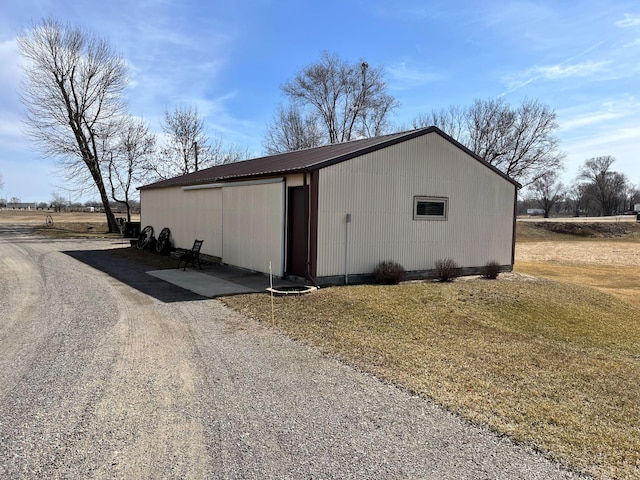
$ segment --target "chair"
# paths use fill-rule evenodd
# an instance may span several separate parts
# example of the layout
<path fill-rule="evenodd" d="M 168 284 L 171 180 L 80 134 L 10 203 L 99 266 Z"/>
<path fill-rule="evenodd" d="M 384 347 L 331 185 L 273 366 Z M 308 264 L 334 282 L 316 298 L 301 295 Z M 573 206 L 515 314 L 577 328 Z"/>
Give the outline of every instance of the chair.
<path fill-rule="evenodd" d="M 185 263 L 182 271 L 186 270 L 186 267 L 190 262 L 195 269 L 196 263 L 201 270 L 202 268 L 201 263 L 199 258 L 200 250 L 204 240 L 198 240 L 196 239 L 190 251 L 187 251 L 181 255 L 179 259 L 178 268 L 180 268 L 180 264 L 184 261 Z"/>

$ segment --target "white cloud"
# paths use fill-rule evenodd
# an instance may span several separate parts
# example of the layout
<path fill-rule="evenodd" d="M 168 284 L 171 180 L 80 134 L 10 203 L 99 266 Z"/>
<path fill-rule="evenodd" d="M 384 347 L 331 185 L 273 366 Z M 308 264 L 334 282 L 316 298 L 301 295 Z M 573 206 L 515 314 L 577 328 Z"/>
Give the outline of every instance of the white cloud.
<path fill-rule="evenodd" d="M 620 164 L 617 169 L 631 178 L 640 177 L 640 171 L 637 164 L 636 156 L 638 140 L 640 136 L 640 127 L 632 126 L 620 127 L 616 125 L 611 125 L 595 133 L 587 134 L 570 138 L 562 143 L 562 148 L 569 153 L 569 159 L 573 161 L 575 165 L 580 165 L 585 159 L 605 155 L 613 155 Z"/>
<path fill-rule="evenodd" d="M 406 61 L 399 61 L 389 67 L 385 68 L 392 80 L 392 88 L 399 90 L 421 86 L 440 78 L 440 76 L 430 71 L 422 70 L 420 68 L 410 65 L 410 62 Z"/>
<path fill-rule="evenodd" d="M 0 65 L 3 65 L 0 69 L 0 89 L 4 92 L 9 92 L 13 91 L 17 92 L 20 76 L 20 58 L 18 54 L 16 38 L 4 41 L 0 41 Z"/>
<path fill-rule="evenodd" d="M 529 71 L 529 75 L 537 76 L 549 80 L 554 80 L 575 77 L 588 77 L 601 72 L 606 71 L 611 62 L 582 62 L 577 64 L 567 65 L 560 64 L 548 66 L 537 67 Z"/>
<path fill-rule="evenodd" d="M 534 67 L 523 72 L 505 77 L 504 81 L 509 89 L 501 95 L 506 95 L 524 87 L 534 82 L 542 80 L 551 81 L 558 81 L 573 78 L 586 78 L 597 77 L 599 80 L 617 78 L 625 73 L 616 71 L 611 67 L 612 61 L 602 61 L 598 62 L 589 61 L 571 64 L 564 62 L 553 65 Z"/>
<path fill-rule="evenodd" d="M 23 132 L 23 125 L 21 119 L 18 115 L 11 113 L 3 112 L 2 117 L 0 120 L 0 146 L 15 147 L 20 146 L 24 146 L 25 142 Z"/>
<path fill-rule="evenodd" d="M 636 157 L 638 141 L 640 141 L 640 97 L 622 96 L 609 98 L 600 101 L 577 105 L 557 111 L 560 128 L 558 134 L 561 140 L 561 149 L 567 153 L 567 176 L 575 175 L 585 159 L 603 155 L 613 155 L 617 160 L 615 169 L 628 175 L 632 181 L 640 180 L 640 166 Z"/>
<path fill-rule="evenodd" d="M 635 27 L 640 27 L 640 16 L 636 15 L 628 14 L 624 14 L 625 19 L 615 22 L 615 25 L 622 28 Z"/>
<path fill-rule="evenodd" d="M 635 124 L 640 120 L 640 100 L 633 96 L 619 96 L 621 97 L 604 99 L 600 101 L 579 105 L 557 111 L 559 125 L 561 131 L 568 131 L 589 126 L 594 127 L 600 126 L 606 128 L 616 129 Z"/>
<path fill-rule="evenodd" d="M 484 16 L 485 23 L 491 27 L 504 26 L 511 29 L 529 25 L 536 22 L 546 21 L 550 18 L 554 17 L 554 9 L 540 2 L 520 1 L 494 3 L 490 2 L 486 3 L 487 12 Z"/>
<path fill-rule="evenodd" d="M 400 19 L 404 21 L 427 21 L 439 17 L 442 13 L 444 7 L 436 2 L 432 2 L 428 5 L 425 5 L 420 2 L 417 3 L 411 0 L 406 1 L 390 3 L 386 1 L 381 1 L 373 2 L 371 6 L 372 12 L 377 16 L 386 19 Z"/>
<path fill-rule="evenodd" d="M 609 112 L 595 112 L 574 117 L 564 121 L 561 121 L 559 129 L 562 131 L 566 131 L 587 126 L 600 124 L 606 122 L 622 117 L 623 115 L 619 113 Z"/>

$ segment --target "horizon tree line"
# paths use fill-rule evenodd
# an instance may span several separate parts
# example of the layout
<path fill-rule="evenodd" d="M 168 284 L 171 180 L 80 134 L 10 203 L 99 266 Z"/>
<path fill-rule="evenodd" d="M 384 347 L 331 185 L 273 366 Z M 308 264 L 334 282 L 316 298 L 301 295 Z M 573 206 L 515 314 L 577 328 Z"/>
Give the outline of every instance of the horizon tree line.
<path fill-rule="evenodd" d="M 25 75 L 20 96 L 25 108 L 28 134 L 44 156 L 56 159 L 67 188 L 79 193 L 96 192 L 102 204 L 110 231 L 117 231 L 118 226 L 111 207 L 112 201 L 125 207 L 128 215 L 137 196 L 135 186 L 189 173 L 215 165 L 245 160 L 253 156 L 249 149 L 227 142 L 216 136 L 209 138 L 204 118 L 195 105 L 183 104 L 164 110 L 160 135 L 153 132 L 147 121 L 128 112 L 125 94 L 128 78 L 127 64 L 108 42 L 78 27 L 63 24 L 53 18 L 46 18 L 18 37 L 18 46 L 25 60 L 23 67 Z M 527 99 L 514 106 L 499 98 L 474 100 L 469 106 L 451 106 L 419 115 L 411 123 L 412 128 L 435 126 L 523 185 L 527 195 L 544 205 L 545 212 L 550 212 L 560 199 L 572 198 L 598 207 L 601 214 L 610 214 L 621 207 L 621 192 L 631 187 L 624 174 L 611 171 L 612 157 L 597 157 L 586 161 L 570 194 L 557 180 L 565 159 L 556 134 L 558 127 L 555 110 L 535 99 Z M 401 105 L 390 93 L 382 66 L 372 66 L 365 60 L 347 62 L 334 53 L 322 52 L 319 60 L 304 67 L 280 86 L 284 99 L 265 128 L 263 146 L 265 153 L 272 154 L 386 134 L 394 130 L 390 115 Z"/>

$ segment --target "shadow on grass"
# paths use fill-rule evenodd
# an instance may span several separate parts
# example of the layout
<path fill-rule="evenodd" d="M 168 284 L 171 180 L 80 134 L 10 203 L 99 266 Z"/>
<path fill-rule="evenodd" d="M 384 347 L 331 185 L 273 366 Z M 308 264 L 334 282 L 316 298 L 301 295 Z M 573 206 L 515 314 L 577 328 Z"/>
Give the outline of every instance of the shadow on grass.
<path fill-rule="evenodd" d="M 148 265 L 114 255 L 107 250 L 82 250 L 78 251 L 64 251 L 63 253 L 92 267 L 105 273 L 139 291 L 166 303 L 200 300 L 204 300 L 208 298 L 146 274 L 147 271 L 159 269 Z"/>

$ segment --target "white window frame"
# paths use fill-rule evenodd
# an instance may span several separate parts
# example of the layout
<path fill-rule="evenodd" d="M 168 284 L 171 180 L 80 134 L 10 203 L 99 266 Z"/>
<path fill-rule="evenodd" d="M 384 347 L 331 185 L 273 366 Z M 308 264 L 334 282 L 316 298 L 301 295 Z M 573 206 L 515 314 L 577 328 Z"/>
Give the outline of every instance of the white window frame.
<path fill-rule="evenodd" d="M 414 196 L 413 207 L 413 220 L 433 220 L 446 221 L 448 218 L 448 197 L 420 196 Z M 440 203 L 444 205 L 443 211 L 443 215 L 418 215 L 418 206 L 419 202 L 425 202 Z"/>

